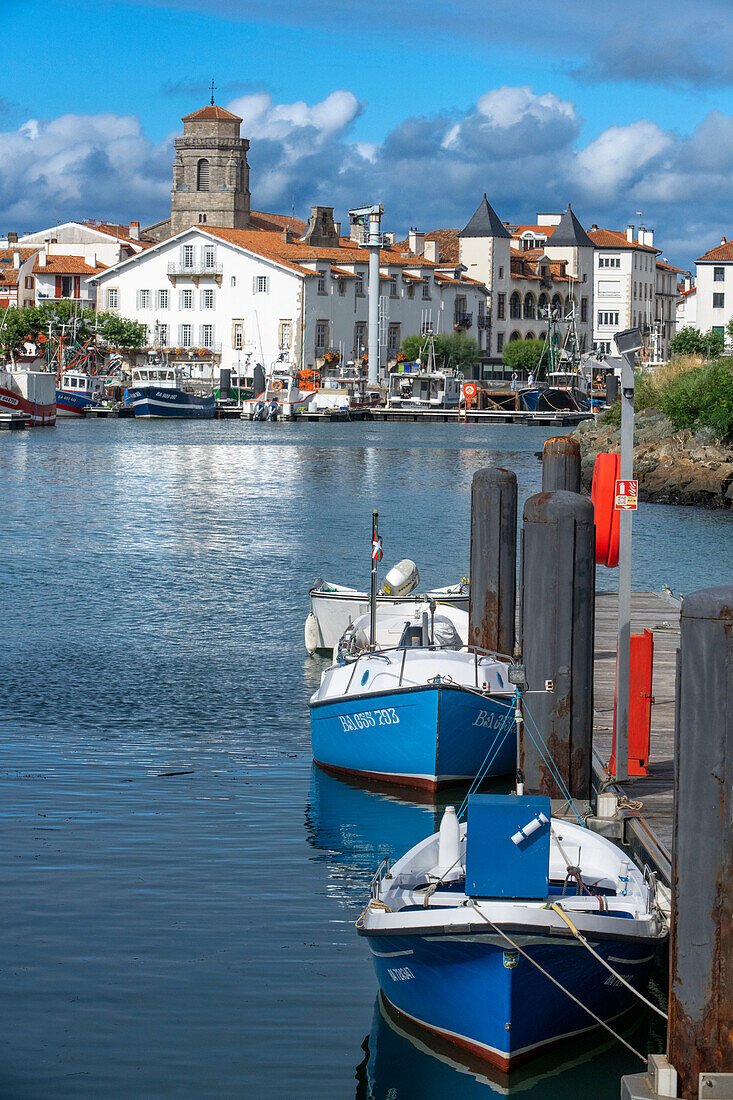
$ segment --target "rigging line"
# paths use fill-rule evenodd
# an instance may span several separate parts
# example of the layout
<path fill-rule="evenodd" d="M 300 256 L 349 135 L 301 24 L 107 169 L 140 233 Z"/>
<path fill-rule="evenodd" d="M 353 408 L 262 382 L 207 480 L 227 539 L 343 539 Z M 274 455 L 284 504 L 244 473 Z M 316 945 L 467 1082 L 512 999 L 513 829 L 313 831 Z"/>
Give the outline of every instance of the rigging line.
<path fill-rule="evenodd" d="M 577 940 L 619 981 L 642 1001 L 646 1006 L 650 1008 L 666 1021 L 668 1020 L 668 1014 L 655 1005 L 618 973 L 590 944 L 583 934 L 579 931 L 566 913 L 558 903 L 553 902 L 549 907 L 561 917 Z"/>
<path fill-rule="evenodd" d="M 583 825 L 583 820 L 576 806 L 572 796 L 550 754 L 539 730 L 529 709 L 525 704 L 525 711 L 530 720 L 542 745 L 538 744 L 531 731 L 528 728 L 529 735 L 539 752 L 543 760 L 548 766 L 556 779 L 562 791 L 578 820 L 579 824 Z"/>
<path fill-rule="evenodd" d="M 610 1034 L 641 1060 L 643 1064 L 648 1064 L 647 1059 L 612 1028 L 550 974 L 533 958 L 487 917 L 478 907 L 476 901 L 472 899 L 473 907 L 480 917 L 498 934 L 542 973 L 547 978 L 562 991 L 601 1026 L 607 1030 Z"/>

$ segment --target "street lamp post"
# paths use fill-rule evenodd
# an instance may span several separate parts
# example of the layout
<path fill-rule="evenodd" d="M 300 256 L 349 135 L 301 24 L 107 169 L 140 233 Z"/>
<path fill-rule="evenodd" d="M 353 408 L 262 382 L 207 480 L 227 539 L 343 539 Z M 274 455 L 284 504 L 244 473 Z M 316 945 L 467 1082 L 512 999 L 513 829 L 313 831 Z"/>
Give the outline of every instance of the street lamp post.
<path fill-rule="evenodd" d="M 628 757 L 630 677 L 631 568 L 632 554 L 632 511 L 623 507 L 619 517 L 619 578 L 616 703 L 616 780 L 622 781 L 628 780 Z M 636 351 L 644 347 L 640 329 L 636 328 L 617 333 L 615 341 L 622 360 L 621 379 L 621 435 L 620 480 L 629 481 L 633 479 L 634 439 L 634 367 Z"/>

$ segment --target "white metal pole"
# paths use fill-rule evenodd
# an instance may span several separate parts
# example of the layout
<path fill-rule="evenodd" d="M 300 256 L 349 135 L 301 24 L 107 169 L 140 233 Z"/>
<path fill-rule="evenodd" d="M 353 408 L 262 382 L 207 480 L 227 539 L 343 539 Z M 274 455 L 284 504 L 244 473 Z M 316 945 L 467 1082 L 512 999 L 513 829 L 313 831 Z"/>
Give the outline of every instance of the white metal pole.
<path fill-rule="evenodd" d="M 622 508 L 620 512 L 619 537 L 619 573 L 616 711 L 616 778 L 621 781 L 628 780 L 628 757 L 630 678 L 631 565 L 632 559 L 632 510 Z M 621 394 L 621 437 L 620 480 L 633 480 L 634 436 L 634 366 L 635 352 L 622 353 Z"/>
<path fill-rule="evenodd" d="M 369 296 L 368 305 L 369 327 L 368 360 L 368 380 L 371 385 L 377 385 L 379 381 L 379 292 L 380 286 L 379 269 L 381 238 L 381 219 L 379 213 L 370 213 L 369 218 L 369 234 L 368 238 L 369 254 Z"/>

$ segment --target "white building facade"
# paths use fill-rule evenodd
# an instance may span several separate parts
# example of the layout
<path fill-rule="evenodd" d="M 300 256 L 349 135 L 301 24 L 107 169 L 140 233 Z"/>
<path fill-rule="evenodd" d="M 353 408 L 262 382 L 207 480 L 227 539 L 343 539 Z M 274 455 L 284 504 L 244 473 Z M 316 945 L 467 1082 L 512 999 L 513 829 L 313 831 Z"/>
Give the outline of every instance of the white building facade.
<path fill-rule="evenodd" d="M 729 346 L 732 341 L 726 328 L 733 317 L 733 242 L 723 237 L 720 245 L 708 251 L 696 259 L 696 315 L 695 326 L 702 332 L 714 331 L 722 335 Z"/>
<path fill-rule="evenodd" d="M 595 246 L 594 271 L 594 293 L 595 307 L 593 341 L 600 354 L 616 354 L 613 338 L 615 332 L 638 326 L 647 340 L 652 332 L 656 310 L 657 260 L 658 249 L 653 246 L 653 232 L 640 228 L 637 238 L 633 226 L 629 225 L 624 233 L 601 229 L 594 224 L 588 234 Z"/>
<path fill-rule="evenodd" d="M 312 245 L 286 228 L 281 232 L 195 225 L 94 276 L 90 281 L 98 288 L 99 307 L 146 324 L 150 345 L 166 350 L 170 361 L 196 361 L 204 375 L 228 368 L 249 376 L 256 362 L 268 367 L 281 356 L 305 369 L 321 367 L 327 354 L 337 353 L 344 362 L 358 359 L 368 345 L 368 252 L 333 230 L 327 245 Z M 380 358 L 382 367 L 397 356 L 403 337 L 422 332 L 430 324 L 434 331 L 452 331 L 466 314 L 485 312 L 487 293 L 483 286 L 466 278 L 460 266 L 431 264 L 423 258 L 387 247 L 380 255 Z M 314 208 L 314 219 L 325 209 Z"/>

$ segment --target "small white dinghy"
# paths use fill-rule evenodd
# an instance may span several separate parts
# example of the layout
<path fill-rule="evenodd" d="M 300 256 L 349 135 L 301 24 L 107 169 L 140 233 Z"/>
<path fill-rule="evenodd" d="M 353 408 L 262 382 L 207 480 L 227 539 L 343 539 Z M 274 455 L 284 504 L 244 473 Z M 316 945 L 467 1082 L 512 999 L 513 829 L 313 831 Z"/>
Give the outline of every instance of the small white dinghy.
<path fill-rule="evenodd" d="M 330 656 L 347 628 L 370 610 L 370 593 L 318 579 L 309 591 L 310 611 L 305 624 L 305 646 L 309 653 L 319 653 Z M 432 600 L 443 609 L 445 605 L 468 612 L 469 586 L 465 578 L 455 584 L 433 589 L 419 595 L 415 592 L 419 584 L 419 572 L 415 562 L 405 558 L 388 572 L 376 598 L 378 608 L 389 608 L 399 612 L 406 611 L 411 614 L 413 609 L 427 598 Z"/>

